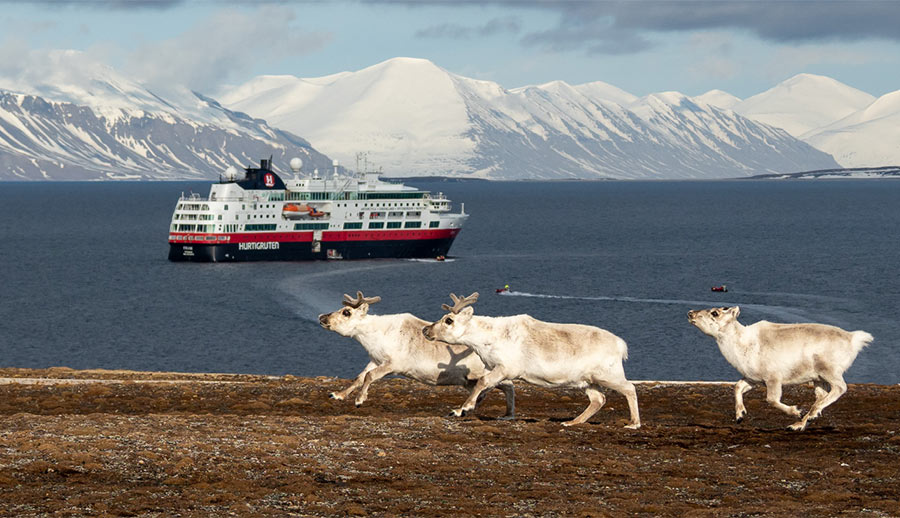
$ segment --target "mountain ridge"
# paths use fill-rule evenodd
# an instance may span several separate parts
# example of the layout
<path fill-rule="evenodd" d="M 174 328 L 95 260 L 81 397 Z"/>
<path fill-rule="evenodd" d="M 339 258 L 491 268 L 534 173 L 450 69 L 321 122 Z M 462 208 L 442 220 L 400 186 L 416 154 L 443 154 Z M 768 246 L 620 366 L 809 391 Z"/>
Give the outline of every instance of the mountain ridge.
<path fill-rule="evenodd" d="M 493 82 L 473 79 L 452 73 L 424 59 L 395 58 L 360 70 L 329 76 L 330 82 L 314 78 L 294 78 L 295 85 L 318 84 L 317 90 L 308 96 L 277 98 L 270 87 L 266 96 L 247 95 L 257 78 L 220 95 L 222 103 L 232 109 L 247 112 L 309 139 L 317 148 L 344 161 L 350 159 L 351 144 L 362 142 L 375 156 L 387 157 L 387 169 L 397 175 L 454 175 L 507 179 L 596 178 L 711 178 L 838 166 L 829 156 L 803 144 L 781 130 L 763 126 L 730 111 L 695 103 L 681 93 L 659 93 L 641 99 L 602 81 L 573 86 L 560 81 L 508 90 Z M 288 85 L 289 81 L 280 76 L 277 81 Z"/>

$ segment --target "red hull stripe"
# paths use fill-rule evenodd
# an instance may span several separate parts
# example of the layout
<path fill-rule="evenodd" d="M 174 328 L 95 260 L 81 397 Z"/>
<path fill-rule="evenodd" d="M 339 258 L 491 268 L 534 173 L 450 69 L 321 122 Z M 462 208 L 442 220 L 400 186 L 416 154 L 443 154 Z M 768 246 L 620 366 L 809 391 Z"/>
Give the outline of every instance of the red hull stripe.
<path fill-rule="evenodd" d="M 459 233 L 460 229 L 417 229 L 413 230 L 394 230 L 322 231 L 322 242 L 369 241 L 402 240 L 427 240 L 453 238 Z M 221 243 L 266 242 L 313 242 L 313 231 L 303 231 L 301 232 L 265 232 L 218 234 L 194 233 L 184 233 L 174 232 L 169 234 L 169 243 L 199 242 L 208 244 Z"/>

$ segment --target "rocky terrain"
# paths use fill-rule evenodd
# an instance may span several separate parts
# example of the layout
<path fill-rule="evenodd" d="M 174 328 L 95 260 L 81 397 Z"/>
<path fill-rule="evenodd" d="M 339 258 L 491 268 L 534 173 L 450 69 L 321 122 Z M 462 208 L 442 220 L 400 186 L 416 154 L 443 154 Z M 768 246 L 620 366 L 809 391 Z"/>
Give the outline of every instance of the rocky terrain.
<path fill-rule="evenodd" d="M 133 516 L 166 517 L 257 516 L 900 516 L 900 386 L 855 385 L 804 433 L 784 429 L 793 420 L 768 406 L 760 387 L 746 395 L 749 419 L 734 424 L 730 385 L 643 383 L 637 386 L 644 426 L 638 431 L 626 430 L 627 408 L 623 397 L 610 391 L 607 404 L 587 425 L 566 429 L 559 424 L 582 410 L 587 398 L 575 391 L 551 391 L 518 384 L 518 421 L 495 421 L 504 409 L 500 392 L 491 393 L 473 418 L 442 417 L 465 398 L 460 387 L 429 388 L 401 378 L 373 384 L 368 403 L 357 409 L 351 401 L 331 401 L 327 394 L 349 383 L 340 379 L 61 370 L 0 369 L 0 516 Z M 784 400 L 808 406 L 813 394 L 808 386 L 788 388 Z"/>

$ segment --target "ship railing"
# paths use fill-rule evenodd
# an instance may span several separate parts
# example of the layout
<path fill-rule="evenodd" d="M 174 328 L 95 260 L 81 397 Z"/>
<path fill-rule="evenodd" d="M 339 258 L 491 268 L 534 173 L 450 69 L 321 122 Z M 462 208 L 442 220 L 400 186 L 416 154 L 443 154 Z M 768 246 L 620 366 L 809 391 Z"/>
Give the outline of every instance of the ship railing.
<path fill-rule="evenodd" d="M 262 196 L 248 194 L 239 196 L 218 196 L 214 195 L 210 197 L 201 196 L 199 193 L 192 193 L 188 195 L 182 194 L 179 201 L 222 201 L 229 202 L 244 201 L 248 202 L 279 201 L 281 200 L 269 200 Z"/>
<path fill-rule="evenodd" d="M 190 193 L 186 196 L 182 191 L 179 201 L 208 201 L 207 198 L 202 196 L 198 193 Z"/>

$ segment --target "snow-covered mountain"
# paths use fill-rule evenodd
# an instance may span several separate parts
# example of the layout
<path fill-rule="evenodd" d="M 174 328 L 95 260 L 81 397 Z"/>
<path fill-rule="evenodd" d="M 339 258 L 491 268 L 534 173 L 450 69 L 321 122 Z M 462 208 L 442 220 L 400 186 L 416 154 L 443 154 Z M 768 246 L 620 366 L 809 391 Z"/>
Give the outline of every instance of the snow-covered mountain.
<path fill-rule="evenodd" d="M 830 152 L 841 165 L 847 167 L 876 167 L 890 165 L 900 165 L 900 90 L 887 94 L 877 99 L 869 105 L 836 122 L 808 133 L 804 136 L 804 140 L 817 148 Z"/>
<path fill-rule="evenodd" d="M 79 52 L 55 51 L 42 56 L 43 62 L 12 77 L 0 77 L 0 179 L 57 179 L 74 180 L 120 178 L 164 179 L 187 178 L 214 178 L 229 166 L 246 166 L 273 155 L 275 164 L 285 164 L 292 156 L 299 156 L 311 167 L 330 167 L 331 160 L 312 148 L 303 138 L 268 126 L 265 122 L 224 108 L 215 101 L 175 85 L 163 94 L 151 91 L 106 66 L 92 62 Z"/>
<path fill-rule="evenodd" d="M 724 109 L 733 109 L 737 104 L 741 102 L 741 99 L 727 92 L 717 89 L 713 89 L 699 96 L 692 97 L 694 101 Z"/>
<path fill-rule="evenodd" d="M 803 139 L 805 134 L 833 123 L 869 105 L 875 98 L 871 95 L 827 77 L 809 74 L 798 74 L 766 91 L 743 100 L 732 107 L 735 112 L 751 119 L 783 129 L 794 136 Z"/>
<path fill-rule="evenodd" d="M 270 124 L 304 136 L 320 150 L 347 163 L 358 150 L 372 151 L 391 175 L 453 174 L 497 178 L 717 178 L 837 167 L 833 159 L 779 130 L 676 93 L 655 94 L 641 99 L 603 82 L 572 86 L 560 81 L 508 91 L 495 83 L 457 76 L 424 59 L 396 58 L 358 71 L 311 79 L 282 76 L 262 76 L 219 94 L 220 101 L 230 108 L 266 119 Z"/>
<path fill-rule="evenodd" d="M 827 77 L 808 74 L 799 74 L 762 93 L 741 101 L 728 94 L 713 91 L 695 98 L 715 106 L 732 109 L 745 117 L 781 128 L 816 148 L 831 155 L 844 167 L 852 168 L 900 165 L 900 91 L 887 94 L 877 99 L 871 95 Z"/>

